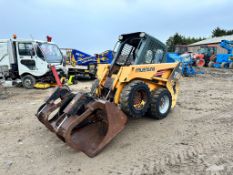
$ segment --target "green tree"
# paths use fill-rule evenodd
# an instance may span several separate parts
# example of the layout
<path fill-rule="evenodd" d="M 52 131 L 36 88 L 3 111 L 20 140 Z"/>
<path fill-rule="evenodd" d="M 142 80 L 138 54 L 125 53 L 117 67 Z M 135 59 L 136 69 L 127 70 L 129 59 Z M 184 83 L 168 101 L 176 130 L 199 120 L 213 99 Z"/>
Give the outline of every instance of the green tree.
<path fill-rule="evenodd" d="M 194 38 L 196 37 L 186 37 L 178 33 L 173 34 L 175 35 L 170 36 L 166 42 L 167 47 L 169 52 L 174 52 L 177 45 L 187 45 L 203 40 L 207 38 L 202 37 Z M 220 27 L 216 27 L 212 32 L 212 37 L 217 37 L 227 35 L 233 35 L 233 30 L 229 30 L 221 29 Z"/>
<path fill-rule="evenodd" d="M 167 41 L 166 42 L 167 47 L 169 52 L 171 52 L 175 50 L 175 46 L 179 44 L 182 44 L 183 43 L 183 39 L 182 35 L 181 35 L 177 33 L 176 32 L 173 36 L 169 37 Z"/>
<path fill-rule="evenodd" d="M 227 35 L 233 35 L 233 30 L 228 30 L 222 29 L 219 27 L 215 28 L 212 32 L 212 37 L 217 37 Z"/>
<path fill-rule="evenodd" d="M 212 32 L 212 37 L 216 37 L 223 36 L 227 34 L 227 31 L 223 29 L 222 29 L 219 27 L 215 28 Z"/>
<path fill-rule="evenodd" d="M 166 42 L 167 47 L 169 52 L 174 52 L 177 45 L 188 45 L 202 40 L 206 38 L 200 38 L 202 37 L 197 38 L 191 37 L 186 37 L 178 33 L 176 33 L 172 36 L 170 36 Z"/>
<path fill-rule="evenodd" d="M 233 30 L 228 30 L 226 33 L 226 35 L 233 35 Z"/>

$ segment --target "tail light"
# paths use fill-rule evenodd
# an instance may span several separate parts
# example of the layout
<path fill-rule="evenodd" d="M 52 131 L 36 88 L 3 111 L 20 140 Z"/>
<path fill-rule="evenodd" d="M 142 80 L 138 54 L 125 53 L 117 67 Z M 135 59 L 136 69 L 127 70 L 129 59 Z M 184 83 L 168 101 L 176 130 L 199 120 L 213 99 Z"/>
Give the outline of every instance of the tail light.
<path fill-rule="evenodd" d="M 51 36 L 47 36 L 47 42 L 51 42 L 52 41 L 52 37 Z"/>

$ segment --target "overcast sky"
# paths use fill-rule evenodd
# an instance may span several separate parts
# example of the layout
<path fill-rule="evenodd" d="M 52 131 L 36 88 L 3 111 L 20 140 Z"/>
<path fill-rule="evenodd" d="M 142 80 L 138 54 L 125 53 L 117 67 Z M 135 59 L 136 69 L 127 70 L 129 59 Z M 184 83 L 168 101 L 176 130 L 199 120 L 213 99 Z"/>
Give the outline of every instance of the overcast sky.
<path fill-rule="evenodd" d="M 144 31 L 165 42 L 167 38 L 177 32 L 187 36 L 206 37 L 210 36 L 212 30 L 217 26 L 227 29 L 233 29 L 233 1 L 231 0 L 140 0 L 50 0 L 0 0 L 1 13 L 0 28 L 0 38 L 10 38 L 15 32 L 19 38 L 28 38 L 31 36 L 35 39 L 45 39 L 46 34 L 52 36 L 54 41 L 61 47 L 75 48 L 88 53 L 98 53 L 108 49 L 112 49 L 117 39 L 120 34 L 140 31 Z"/>

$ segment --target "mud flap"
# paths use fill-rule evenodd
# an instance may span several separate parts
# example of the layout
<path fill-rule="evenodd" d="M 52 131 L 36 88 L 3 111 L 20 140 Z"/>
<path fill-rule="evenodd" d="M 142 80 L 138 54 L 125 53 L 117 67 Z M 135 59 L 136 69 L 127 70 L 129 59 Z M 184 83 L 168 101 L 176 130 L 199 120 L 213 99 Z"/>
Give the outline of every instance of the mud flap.
<path fill-rule="evenodd" d="M 123 130 L 127 121 L 127 117 L 114 103 L 100 100 L 95 100 L 87 105 L 85 111 L 80 115 L 76 115 L 68 117 L 63 121 L 61 126 L 57 129 L 57 134 L 60 138 L 64 138 L 65 142 L 74 149 L 79 150 L 83 152 L 90 157 L 94 157 L 121 131 Z M 64 111 L 65 113 L 69 114 L 75 104 L 75 98 L 67 107 Z"/>

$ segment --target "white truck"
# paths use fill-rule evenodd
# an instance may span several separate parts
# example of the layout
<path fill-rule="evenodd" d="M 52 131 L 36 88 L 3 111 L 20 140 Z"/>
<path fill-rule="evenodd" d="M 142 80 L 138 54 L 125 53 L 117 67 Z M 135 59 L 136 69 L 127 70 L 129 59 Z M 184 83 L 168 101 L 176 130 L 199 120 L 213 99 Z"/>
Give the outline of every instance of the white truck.
<path fill-rule="evenodd" d="M 65 71 L 64 66 L 64 60 L 61 52 L 58 46 L 53 43 L 45 41 L 34 40 L 16 39 L 0 39 L 0 78 L 7 80 L 12 80 L 21 79 L 22 83 L 25 88 L 33 88 L 37 82 L 43 82 L 50 83 L 55 82 L 53 75 L 50 69 L 50 65 L 55 66 L 57 71 L 58 71 L 59 75 L 64 74 Z"/>

